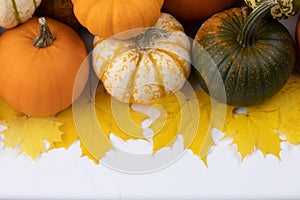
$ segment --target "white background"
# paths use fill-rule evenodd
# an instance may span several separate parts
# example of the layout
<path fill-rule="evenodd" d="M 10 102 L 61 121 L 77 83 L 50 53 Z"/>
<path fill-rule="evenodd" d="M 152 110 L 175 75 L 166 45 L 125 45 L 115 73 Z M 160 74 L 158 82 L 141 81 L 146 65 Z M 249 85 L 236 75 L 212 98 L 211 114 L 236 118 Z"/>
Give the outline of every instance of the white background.
<path fill-rule="evenodd" d="M 216 136 L 217 145 L 208 156 L 208 167 L 188 150 L 184 153 L 182 157 L 168 167 L 152 173 L 144 174 L 131 174 L 119 172 L 101 164 L 97 165 L 85 157 L 81 158 L 81 152 L 78 141 L 67 150 L 63 149 L 52 150 L 34 162 L 24 155 L 18 155 L 16 150 L 6 149 L 0 151 L 0 198 L 39 198 L 95 199 L 107 198 L 118 199 L 137 198 L 142 199 L 165 198 L 169 199 L 208 198 L 217 199 L 234 198 L 238 199 L 245 198 L 276 198 L 280 199 L 295 198 L 300 198 L 300 147 L 282 143 L 281 161 L 271 155 L 264 157 L 259 150 L 249 156 L 241 163 L 241 158 L 234 145 L 230 145 L 230 140 L 219 141 Z M 120 148 L 139 152 L 151 150 L 151 144 L 140 140 L 123 142 L 114 137 L 114 144 Z M 152 159 L 154 163 L 164 156 L 176 151 L 183 151 L 181 138 L 179 138 L 172 149 L 168 148 L 162 150 L 157 157 Z M 296 17 L 283 22 L 294 36 L 294 26 L 296 22 Z M 118 159 L 118 152 L 107 152 L 106 159 Z"/>

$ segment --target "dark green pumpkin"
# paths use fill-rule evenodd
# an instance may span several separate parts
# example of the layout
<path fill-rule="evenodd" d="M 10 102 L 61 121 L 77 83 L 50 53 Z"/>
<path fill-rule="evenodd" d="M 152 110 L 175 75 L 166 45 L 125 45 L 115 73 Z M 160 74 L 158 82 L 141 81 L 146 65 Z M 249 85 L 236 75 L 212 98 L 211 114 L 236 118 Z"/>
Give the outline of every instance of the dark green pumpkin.
<path fill-rule="evenodd" d="M 201 86 L 202 88 L 214 98 L 224 103 L 235 106 L 249 106 L 259 104 L 271 97 L 281 89 L 289 77 L 295 64 L 295 49 L 292 37 L 284 26 L 276 20 L 269 18 L 265 18 L 264 16 L 272 6 L 270 2 L 263 3 L 250 14 L 248 8 L 244 7 L 240 8 L 235 8 L 216 14 L 205 22 L 201 27 L 196 35 L 192 54 L 194 67 Z M 225 89 L 226 102 L 218 96 L 220 88 L 215 85 L 221 81 L 218 79 L 222 79 Z"/>

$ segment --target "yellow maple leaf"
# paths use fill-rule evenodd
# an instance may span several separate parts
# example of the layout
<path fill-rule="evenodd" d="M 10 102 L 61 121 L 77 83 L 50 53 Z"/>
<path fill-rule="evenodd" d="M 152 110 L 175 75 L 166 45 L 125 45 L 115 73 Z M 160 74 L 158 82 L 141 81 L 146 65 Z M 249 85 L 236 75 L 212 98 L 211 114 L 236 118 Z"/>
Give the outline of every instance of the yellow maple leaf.
<path fill-rule="evenodd" d="M 88 97 L 81 96 L 77 101 L 73 103 L 72 111 L 73 113 L 73 117 L 78 135 L 80 140 L 86 148 L 86 149 L 95 159 L 100 160 L 104 155 L 106 151 L 112 149 L 112 145 L 110 141 L 99 126 L 99 120 L 97 117 L 95 109 L 96 106 L 93 100 Z"/>
<path fill-rule="evenodd" d="M 229 123 L 228 128 L 225 134 L 224 138 L 233 137 L 233 141 L 238 147 L 238 151 L 240 152 L 243 159 L 257 148 L 261 150 L 264 155 L 269 153 L 279 157 L 280 149 L 281 151 L 280 144 L 281 140 L 277 132 L 280 122 L 279 111 L 271 111 L 267 112 L 253 107 L 254 108 L 248 108 L 247 114 L 236 114 L 233 120 Z"/>
<path fill-rule="evenodd" d="M 62 140 L 58 142 L 54 142 L 50 145 L 50 149 L 61 148 L 69 148 L 75 141 L 79 139 L 78 133 L 77 131 L 75 122 L 73 116 L 72 107 L 69 107 L 69 108 L 63 111 L 56 116 L 56 120 L 63 124 L 59 126 L 59 128 L 63 133 L 62 137 L 61 138 Z M 99 163 L 99 160 L 98 160 L 90 154 L 81 141 L 80 142 L 80 147 L 82 151 L 82 156 L 86 156 L 97 164 Z"/>
<path fill-rule="evenodd" d="M 50 143 L 60 141 L 62 133 L 58 128 L 60 124 L 56 122 L 51 118 L 41 118 L 22 116 L 20 117 L 11 118 L 5 121 L 4 125 L 8 127 L 0 134 L 4 135 L 3 143 L 5 148 L 10 147 L 15 148 L 20 146 L 20 153 L 25 153 L 33 159 L 35 159 L 42 153 L 47 151 L 47 150 L 44 144 L 44 139 Z"/>
<path fill-rule="evenodd" d="M 198 105 L 198 109 L 200 114 L 198 120 L 193 123 L 197 123 L 197 128 L 195 137 L 191 140 L 191 144 L 185 144 L 185 147 L 191 149 L 193 153 L 201 158 L 206 164 L 206 158 L 212 146 L 216 145 L 215 144 L 212 137 L 211 131 L 213 127 L 211 119 L 211 100 L 209 96 L 204 92 L 200 92 L 198 91 L 196 95 L 197 95 Z M 191 109 L 191 113 L 193 113 L 192 111 Z M 184 138 L 186 138 L 185 135 Z"/>
<path fill-rule="evenodd" d="M 152 107 L 160 111 L 160 115 L 158 119 L 157 119 L 152 123 L 150 127 L 153 131 L 154 132 L 153 141 L 153 151 L 155 152 L 161 148 L 170 146 L 173 144 L 179 133 L 179 129 L 181 118 L 181 109 L 179 101 L 177 98 L 177 96 L 173 94 L 170 94 L 155 100 L 155 101 L 152 105 Z M 178 97 L 182 97 L 184 96 L 180 96 Z"/>
<path fill-rule="evenodd" d="M 278 131 L 284 135 L 285 135 L 286 139 L 289 143 L 297 145 L 298 144 L 300 144 L 300 125 L 299 127 L 300 121 L 300 78 L 298 77 L 296 78 L 290 78 L 288 82 L 281 93 L 285 92 L 283 93 L 285 94 L 281 96 L 281 98 L 284 103 L 280 106 L 279 110 L 280 112 L 281 122 Z"/>
<path fill-rule="evenodd" d="M 61 137 L 61 141 L 57 142 L 52 142 L 50 145 L 50 149 L 63 148 L 68 148 L 78 139 L 78 135 L 73 117 L 72 107 L 70 107 L 65 110 L 61 112 L 56 115 L 56 121 L 57 121 L 62 124 L 59 126 L 59 130 L 63 133 Z"/>
<path fill-rule="evenodd" d="M 290 77 L 284 87 L 275 95 L 272 98 L 258 106 L 254 107 L 262 111 L 279 111 L 280 115 L 280 125 L 278 131 L 282 134 L 286 136 L 286 140 L 292 144 L 300 144 L 300 126 L 297 124 L 300 124 L 300 77 Z"/>
<path fill-rule="evenodd" d="M 12 117 L 20 116 L 24 115 L 23 114 L 15 110 L 11 107 L 1 98 L 0 99 L 0 121 L 3 121 Z"/>
<path fill-rule="evenodd" d="M 115 99 L 110 95 L 106 92 L 104 87 L 100 87 L 97 92 L 95 101 L 96 109 L 97 116 L 99 120 L 99 124 L 102 129 L 107 136 L 111 133 L 113 133 L 124 140 L 133 139 L 140 139 L 144 138 L 143 134 L 143 130 L 141 126 L 141 122 L 149 117 L 141 113 L 135 111 L 131 109 L 130 104 L 123 103 Z"/>
<path fill-rule="evenodd" d="M 58 148 L 63 147 L 67 148 L 79 138 L 81 143 L 82 152 L 82 156 L 87 156 L 97 164 L 107 151 L 113 148 L 109 139 L 110 133 L 113 133 L 124 140 L 126 140 L 138 137 L 144 137 L 142 128 L 138 127 L 146 116 L 141 113 L 133 111 L 128 105 L 115 100 L 107 93 L 103 87 L 100 87 L 97 92 L 94 99 L 90 98 L 90 95 L 85 93 L 68 109 L 60 113 L 56 116 L 57 120 L 63 124 L 59 128 L 64 133 L 62 137 L 62 142 L 56 142 L 51 145 L 52 148 Z M 129 123 L 127 120 L 133 120 Z M 134 122 L 135 126 L 131 126 Z M 76 119 L 74 121 L 74 114 Z M 74 113 L 75 108 L 75 115 Z"/>
<path fill-rule="evenodd" d="M 96 158 L 90 153 L 89 152 L 83 144 L 81 141 L 80 146 L 80 147 L 82 151 L 82 156 L 81 154 L 82 157 L 86 156 L 96 164 L 99 164 L 99 159 Z"/>
<path fill-rule="evenodd" d="M 167 147 L 172 145 L 178 134 L 182 135 L 184 139 L 184 147 L 190 149 L 198 156 L 205 161 L 207 155 L 214 143 L 211 133 L 213 126 L 211 122 L 211 106 L 210 97 L 202 91 L 197 91 L 188 95 L 178 92 L 172 95 L 168 95 L 155 101 L 154 106 L 159 109 L 162 114 L 150 127 L 154 130 L 153 145 L 154 152 L 164 147 Z"/>

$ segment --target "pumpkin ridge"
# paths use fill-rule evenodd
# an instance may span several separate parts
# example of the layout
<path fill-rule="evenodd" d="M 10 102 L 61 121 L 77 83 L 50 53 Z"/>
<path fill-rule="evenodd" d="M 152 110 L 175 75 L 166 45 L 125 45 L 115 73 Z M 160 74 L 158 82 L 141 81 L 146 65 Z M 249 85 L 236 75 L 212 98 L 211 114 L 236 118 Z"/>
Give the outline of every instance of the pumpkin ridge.
<path fill-rule="evenodd" d="M 243 100 L 250 101 L 256 100 L 255 98 L 257 91 L 257 86 L 259 83 L 257 82 L 261 80 L 260 79 L 256 79 L 254 83 L 252 75 L 257 73 L 257 69 L 254 71 L 248 67 L 246 67 L 247 69 L 247 76 L 245 82 L 246 80 L 246 85 L 249 87 L 244 88 L 245 97 L 237 102 L 235 102 L 233 103 L 238 105 L 236 106 L 244 106 L 240 104 L 242 104 Z M 246 58 L 244 62 L 244 63 L 248 65 L 245 66 L 256 66 L 253 60 Z M 252 49 L 246 48 L 245 51 L 248 55 L 251 54 Z M 252 76 L 252 80 L 251 78 Z"/>
<path fill-rule="evenodd" d="M 184 66 L 184 63 L 178 61 L 177 55 L 172 53 L 173 52 L 167 52 L 166 50 L 162 49 L 156 49 L 156 51 L 160 52 L 172 58 L 173 60 L 177 65 L 177 66 L 181 66 L 180 67 L 179 69 L 184 72 L 185 76 L 186 79 L 187 77 L 189 73 L 189 72 L 186 71 Z"/>
<path fill-rule="evenodd" d="M 38 7 L 36 1 L 37 0 L 32 0 L 33 2 L 34 8 L 36 9 Z"/>
<path fill-rule="evenodd" d="M 224 50 L 224 48 L 228 48 L 232 47 L 235 49 L 231 51 L 233 51 L 237 49 L 235 48 L 239 48 L 239 44 L 238 46 L 235 42 L 223 41 L 222 41 L 215 39 L 215 41 L 208 45 L 205 45 L 205 50 L 209 52 L 215 52 L 215 51 L 217 52 L 213 54 L 217 56 L 218 54 L 223 52 Z M 205 40 L 209 38 L 204 38 Z"/>
<path fill-rule="evenodd" d="M 229 72 L 231 72 L 233 70 L 235 70 L 236 72 L 234 76 L 234 81 L 233 86 L 234 84 L 233 92 L 231 92 L 235 95 L 230 95 L 231 97 L 230 101 L 232 102 L 234 97 L 240 93 L 236 92 L 238 91 L 238 87 L 240 87 L 240 75 L 242 68 L 241 66 L 235 66 L 238 68 L 237 71 L 236 71 L 233 66 L 232 68 L 232 64 L 229 70 Z M 237 62 L 237 63 L 241 63 L 242 60 L 244 55 L 243 56 L 244 48 L 237 48 L 238 57 L 236 57 L 232 63 Z M 232 73 L 228 73 L 227 75 L 230 74 Z M 227 81 L 227 78 L 226 79 Z"/>
<path fill-rule="evenodd" d="M 125 87 L 129 89 L 129 92 L 124 92 L 123 94 L 123 99 L 127 99 L 125 98 L 124 97 L 126 94 L 126 93 L 131 95 L 129 99 L 130 99 L 130 102 L 134 101 L 133 98 L 133 93 L 137 85 L 135 77 L 136 77 L 138 71 L 141 66 L 140 66 L 143 59 L 142 52 L 140 52 L 136 51 L 136 52 L 138 56 L 138 57 L 135 69 L 134 70 L 131 74 L 130 78 L 128 82 L 128 85 Z"/>
<path fill-rule="evenodd" d="M 11 0 L 14 12 L 15 19 L 16 19 L 18 23 L 21 23 L 22 21 L 20 17 L 16 2 L 14 1 L 16 0 Z"/>
<path fill-rule="evenodd" d="M 155 70 L 155 77 L 157 78 L 156 81 L 156 83 L 158 78 L 159 87 L 162 87 L 162 89 L 164 92 L 163 96 L 164 95 L 165 95 L 166 90 L 165 88 L 164 81 L 164 77 L 161 75 L 160 70 L 158 67 L 158 64 L 157 66 L 156 61 L 153 56 L 153 52 L 149 52 L 148 56 L 150 60 L 153 64 L 154 65 L 152 65 Z"/>
<path fill-rule="evenodd" d="M 116 59 L 117 61 L 118 59 L 118 57 L 122 55 L 122 54 L 126 52 L 122 51 L 118 51 L 116 54 L 115 52 L 109 62 L 104 62 L 102 67 L 100 67 L 105 69 L 102 71 L 102 75 L 100 77 L 98 73 L 97 72 L 97 77 L 98 75 L 100 80 L 101 80 L 105 77 L 103 77 L 105 73 L 106 74 L 108 72 L 110 63 L 114 63 Z M 94 53 L 95 48 L 95 46 L 93 51 Z M 101 71 L 102 70 L 98 71 L 101 72 Z M 103 41 L 99 42 L 100 43 Z"/>
<path fill-rule="evenodd" d="M 223 70 L 221 71 L 220 72 L 222 76 L 224 79 L 225 81 L 229 75 L 229 72 L 231 67 L 234 60 L 232 59 L 230 63 L 231 64 L 228 64 L 225 62 L 227 58 L 228 59 L 231 55 L 232 56 L 235 51 L 236 53 L 236 51 L 238 47 L 238 45 L 236 48 L 231 50 L 232 51 L 227 51 L 227 54 L 223 54 L 222 59 L 218 64 L 217 67 L 220 71 L 221 70 L 222 67 L 223 69 L 223 63 L 226 67 L 227 65 L 226 70 Z"/>
<path fill-rule="evenodd" d="M 261 58 L 266 64 L 266 66 L 272 66 L 272 64 L 269 59 L 264 59 L 264 55 L 260 51 L 256 51 L 257 55 L 261 57 Z M 273 79 L 276 80 L 280 80 L 280 78 L 277 73 L 271 73 L 271 71 L 275 71 L 273 66 L 273 68 L 268 70 L 268 74 L 269 72 L 270 76 L 273 76 Z M 278 57 L 273 57 L 273 59 L 272 59 L 276 64 L 278 67 L 280 71 L 281 69 L 282 74 L 286 74 L 284 70 L 283 71 L 281 67 L 279 67 L 280 65 L 278 61 L 277 60 Z M 273 87 L 277 88 L 274 90 L 279 90 L 282 86 L 278 85 L 279 81 L 275 81 L 272 85 L 272 87 Z M 272 55 L 273 54 L 269 54 L 270 58 Z"/>
<path fill-rule="evenodd" d="M 260 80 L 262 84 L 261 83 L 262 88 L 261 86 L 262 92 L 262 99 L 260 103 L 264 101 L 266 98 L 266 87 L 268 84 L 266 82 L 266 78 L 264 76 L 264 69 L 265 67 L 263 63 L 266 61 L 262 61 L 260 62 L 256 59 L 254 60 L 256 64 L 255 66 L 259 66 L 257 67 L 259 71 L 258 75 L 259 73 Z M 256 49 L 254 48 L 255 55 L 260 54 L 260 52 Z M 262 64 L 263 66 L 263 67 L 261 66 Z"/>
<path fill-rule="evenodd" d="M 277 66 L 281 66 L 278 68 L 281 70 L 282 74 L 290 74 L 290 72 L 288 73 L 285 72 L 287 71 L 283 69 L 285 69 L 282 64 L 281 64 L 279 55 L 277 56 L 274 55 L 273 57 L 272 54 L 269 54 L 269 56 L 272 56 L 274 60 L 275 63 L 276 61 L 277 65 Z M 281 52 L 282 52 L 282 48 L 281 50 L 278 46 L 274 45 L 274 43 L 268 43 L 268 46 L 272 46 L 272 49 L 276 49 L 276 51 Z M 279 40 L 277 41 L 281 41 L 283 40 Z"/>
<path fill-rule="evenodd" d="M 227 23 L 224 25 L 225 24 L 220 24 L 226 27 L 228 27 L 227 30 L 229 30 L 231 32 L 234 30 L 239 30 L 241 28 L 241 24 L 242 24 L 238 17 L 236 13 L 231 11 L 232 10 L 230 10 L 224 11 L 224 14 L 226 14 L 226 17 L 229 17 L 233 23 Z"/>

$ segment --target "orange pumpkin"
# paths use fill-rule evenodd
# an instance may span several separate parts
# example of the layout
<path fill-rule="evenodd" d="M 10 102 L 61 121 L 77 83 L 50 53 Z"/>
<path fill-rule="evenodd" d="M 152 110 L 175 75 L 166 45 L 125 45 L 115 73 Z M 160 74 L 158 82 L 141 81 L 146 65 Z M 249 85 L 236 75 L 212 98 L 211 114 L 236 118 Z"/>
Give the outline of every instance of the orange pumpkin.
<path fill-rule="evenodd" d="M 75 79 L 79 71 L 81 72 L 79 79 L 80 80 L 76 86 L 77 92 L 74 96 L 74 99 L 79 96 L 85 85 L 88 77 L 89 69 L 89 65 L 81 65 L 87 56 L 87 51 L 83 42 L 77 33 L 71 28 L 58 21 L 51 19 L 40 18 L 39 20 L 33 18 L 27 22 L 13 29 L 8 30 L 3 33 L 0 39 L 0 94 L 3 99 L 15 109 L 29 115 L 36 116 L 49 116 L 58 112 L 68 107 L 73 102 L 73 87 Z"/>
<path fill-rule="evenodd" d="M 160 11 L 163 4 L 164 0 L 133 0 L 129 1 L 121 0 L 72 0 L 74 8 L 74 13 L 79 22 L 85 27 L 94 35 L 98 36 L 104 39 L 114 35 L 131 29 L 143 27 L 150 27 L 154 25 L 160 16 Z"/>
<path fill-rule="evenodd" d="M 171 14 L 179 20 L 179 21 L 187 23 L 190 22 L 202 22 L 214 14 L 223 10 L 236 6 L 241 5 L 242 0 L 165 0 L 162 10 Z"/>

